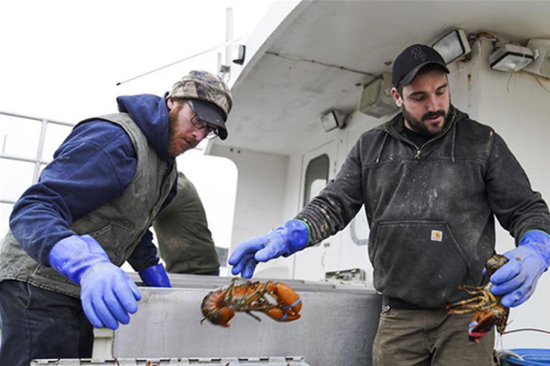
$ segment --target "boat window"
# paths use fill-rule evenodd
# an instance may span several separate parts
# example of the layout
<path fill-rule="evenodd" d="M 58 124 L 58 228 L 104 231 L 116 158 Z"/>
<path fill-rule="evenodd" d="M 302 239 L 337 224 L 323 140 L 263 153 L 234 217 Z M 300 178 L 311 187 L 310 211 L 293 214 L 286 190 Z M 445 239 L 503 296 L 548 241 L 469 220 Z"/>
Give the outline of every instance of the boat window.
<path fill-rule="evenodd" d="M 356 245 L 368 245 L 368 240 L 369 234 L 370 232 L 366 217 L 364 206 L 363 206 L 352 221 L 350 227 L 350 232 L 352 240 Z"/>
<path fill-rule="evenodd" d="M 311 160 L 308 164 L 305 175 L 305 180 L 304 197 L 303 206 L 307 205 L 312 199 L 320 193 L 322 189 L 326 186 L 328 182 L 329 170 L 329 158 L 327 154 L 323 154 Z"/>
<path fill-rule="evenodd" d="M 236 164 L 228 158 L 205 154 L 206 141 L 202 145 L 181 155 L 176 159 L 178 167 L 194 185 L 200 197 L 206 213 L 208 225 L 215 243 L 220 263 L 220 276 L 231 276 L 230 269 L 226 263 L 231 246 L 231 238 L 234 225 L 238 178 L 238 169 Z M 223 184 L 218 183 L 223 179 Z"/>

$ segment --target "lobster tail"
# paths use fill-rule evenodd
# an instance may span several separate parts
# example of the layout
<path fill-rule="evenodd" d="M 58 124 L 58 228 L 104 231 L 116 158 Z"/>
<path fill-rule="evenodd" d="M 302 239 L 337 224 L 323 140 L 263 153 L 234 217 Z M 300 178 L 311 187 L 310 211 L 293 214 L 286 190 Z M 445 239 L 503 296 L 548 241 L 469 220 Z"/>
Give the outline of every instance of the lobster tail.
<path fill-rule="evenodd" d="M 206 297 L 203 300 L 201 306 L 201 310 L 204 317 L 201 321 L 201 323 L 207 318 L 211 323 L 225 327 L 229 327 L 229 321 L 233 318 L 235 314 L 235 310 L 229 307 L 225 306 L 225 291 L 221 289 L 217 289 L 208 293 Z"/>

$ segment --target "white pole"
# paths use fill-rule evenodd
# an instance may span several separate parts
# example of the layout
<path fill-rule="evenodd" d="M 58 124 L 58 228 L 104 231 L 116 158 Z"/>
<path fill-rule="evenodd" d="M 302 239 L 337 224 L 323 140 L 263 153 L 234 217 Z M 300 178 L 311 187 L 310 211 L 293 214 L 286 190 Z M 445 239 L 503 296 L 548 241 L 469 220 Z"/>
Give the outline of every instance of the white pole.
<path fill-rule="evenodd" d="M 233 43 L 232 45 L 233 37 L 233 8 L 226 8 L 226 40 L 225 65 L 230 67 L 233 59 L 232 55 Z"/>

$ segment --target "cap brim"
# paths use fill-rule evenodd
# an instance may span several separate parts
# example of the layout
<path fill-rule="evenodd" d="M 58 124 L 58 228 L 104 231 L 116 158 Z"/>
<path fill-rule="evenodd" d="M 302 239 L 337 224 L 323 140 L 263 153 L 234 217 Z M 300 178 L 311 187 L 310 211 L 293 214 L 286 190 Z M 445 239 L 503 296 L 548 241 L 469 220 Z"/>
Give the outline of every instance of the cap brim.
<path fill-rule="evenodd" d="M 202 101 L 204 100 L 193 99 L 193 104 L 194 110 L 200 119 L 208 123 L 219 127 L 218 132 L 220 139 L 224 140 L 227 138 L 228 134 L 225 124 L 225 118 L 217 110 L 210 106 L 210 102 Z"/>
<path fill-rule="evenodd" d="M 417 66 L 406 75 L 399 83 L 399 85 L 406 85 L 410 84 L 418 72 L 424 67 L 430 64 L 435 64 L 441 66 L 448 75 L 449 71 L 447 67 L 444 63 L 437 61 L 435 61 L 431 60 L 433 61 L 428 61 Z"/>

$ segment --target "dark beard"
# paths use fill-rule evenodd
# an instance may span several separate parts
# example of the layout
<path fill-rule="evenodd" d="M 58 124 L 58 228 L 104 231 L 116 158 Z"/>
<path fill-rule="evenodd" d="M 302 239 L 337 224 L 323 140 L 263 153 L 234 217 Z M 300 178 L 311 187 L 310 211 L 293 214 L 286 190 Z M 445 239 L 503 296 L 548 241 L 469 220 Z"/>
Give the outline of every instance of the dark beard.
<path fill-rule="evenodd" d="M 410 115 L 403 104 L 401 108 L 403 115 L 405 119 L 409 124 L 411 129 L 415 132 L 421 135 L 429 137 L 433 137 L 437 136 L 441 134 L 447 124 L 448 113 L 446 114 L 443 110 L 439 110 L 436 112 L 428 112 L 422 116 L 421 120 L 417 120 Z M 436 116 L 443 116 L 445 121 L 442 127 L 435 131 L 429 129 L 427 125 L 423 123 L 426 119 L 431 118 Z"/>
<path fill-rule="evenodd" d="M 170 156 L 175 157 L 174 155 L 176 154 L 175 147 L 174 139 L 175 129 L 177 125 L 177 115 L 179 111 L 180 108 L 175 108 L 170 111 L 169 110 L 168 118 L 169 122 L 168 141 L 168 152 Z"/>

